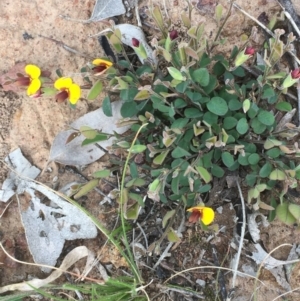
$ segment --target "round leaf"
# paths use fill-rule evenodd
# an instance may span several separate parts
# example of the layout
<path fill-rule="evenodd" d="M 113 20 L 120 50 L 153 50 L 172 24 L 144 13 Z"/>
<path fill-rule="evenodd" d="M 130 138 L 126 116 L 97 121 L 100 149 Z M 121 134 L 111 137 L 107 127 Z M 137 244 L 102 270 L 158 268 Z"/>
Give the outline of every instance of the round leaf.
<path fill-rule="evenodd" d="M 280 102 L 276 104 L 276 109 L 280 111 L 287 112 L 291 111 L 292 109 L 292 107 L 290 103 L 283 101 L 284 102 Z"/>
<path fill-rule="evenodd" d="M 218 178 L 222 178 L 223 177 L 225 173 L 223 169 L 217 165 L 215 164 L 213 164 L 212 167 L 211 171 L 212 175 Z"/>
<path fill-rule="evenodd" d="M 262 166 L 262 167 L 259 172 L 259 176 L 263 178 L 265 178 L 269 176 L 273 168 L 271 163 L 267 162 Z"/>
<path fill-rule="evenodd" d="M 186 79 L 182 74 L 180 71 L 173 67 L 168 67 L 168 69 L 167 67 L 168 71 L 170 74 L 175 80 L 182 81 Z"/>
<path fill-rule="evenodd" d="M 234 164 L 234 157 L 228 152 L 223 152 L 222 155 L 222 160 L 225 166 L 230 167 Z"/>
<path fill-rule="evenodd" d="M 132 101 L 133 102 L 126 102 L 122 105 L 121 110 L 121 114 L 123 118 L 131 117 L 136 115 L 138 112 L 137 104 L 136 103 Z"/>
<path fill-rule="evenodd" d="M 231 129 L 235 127 L 237 123 L 237 119 L 233 117 L 229 116 L 230 117 L 225 117 L 223 123 L 223 127 L 226 131 L 227 130 Z"/>
<path fill-rule="evenodd" d="M 260 156 L 258 154 L 254 153 L 252 154 L 248 157 L 248 161 L 251 165 L 255 165 L 259 162 L 260 158 Z"/>
<path fill-rule="evenodd" d="M 293 215 L 296 220 L 299 221 L 300 219 L 300 206 L 296 204 L 289 204 L 288 208 L 289 212 Z"/>
<path fill-rule="evenodd" d="M 213 97 L 207 104 L 207 109 L 211 112 L 219 116 L 223 116 L 227 113 L 228 109 L 228 106 L 226 102 L 223 98 L 217 97 Z"/>
<path fill-rule="evenodd" d="M 205 68 L 199 68 L 201 69 L 196 69 L 192 74 L 192 76 L 193 80 L 201 85 L 201 86 L 206 87 L 209 83 L 209 73 L 207 69 Z"/>
<path fill-rule="evenodd" d="M 258 115 L 257 117 L 259 121 L 263 124 L 267 126 L 271 126 L 275 122 L 275 118 L 273 114 L 270 112 L 263 110 L 261 110 Z"/>
<path fill-rule="evenodd" d="M 269 178 L 271 180 L 285 180 L 286 178 L 286 176 L 284 172 L 278 169 L 275 169 L 270 173 Z"/>
<path fill-rule="evenodd" d="M 244 134 L 248 131 L 249 127 L 248 123 L 246 119 L 247 118 L 241 118 L 238 122 L 236 128 L 238 132 L 242 135 Z"/>
<path fill-rule="evenodd" d="M 295 217 L 290 213 L 289 208 L 289 204 L 285 203 L 278 205 L 276 209 L 276 214 L 277 218 L 283 222 L 288 225 L 293 225 L 296 221 Z"/>
<path fill-rule="evenodd" d="M 243 110 L 245 114 L 250 108 L 251 106 L 251 103 L 249 99 L 245 99 L 243 103 Z"/>

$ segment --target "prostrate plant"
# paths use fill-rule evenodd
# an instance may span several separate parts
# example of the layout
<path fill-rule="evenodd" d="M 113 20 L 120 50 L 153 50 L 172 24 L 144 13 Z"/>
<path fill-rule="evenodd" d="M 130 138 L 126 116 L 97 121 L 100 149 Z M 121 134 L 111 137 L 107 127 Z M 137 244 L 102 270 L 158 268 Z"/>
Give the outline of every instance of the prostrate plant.
<path fill-rule="evenodd" d="M 157 69 L 150 64 L 144 64 L 135 68 L 126 60 L 120 60 L 116 66 L 128 66 L 126 71 L 118 70 L 109 83 L 111 92 L 118 93 L 123 103 L 121 113 L 124 118 L 134 118 L 138 116 L 139 124 L 133 124 L 131 128 L 133 132 L 137 131 L 143 123 L 149 123 L 142 130 L 138 138 L 137 144 L 146 147 L 144 163 L 137 167 L 135 154 L 131 159 L 130 171 L 132 178 L 129 187 L 134 187 L 134 181 L 139 177 L 137 171 L 145 175 L 143 179 L 148 183 L 148 197 L 156 201 L 168 202 L 182 200 L 188 208 L 200 202 L 204 194 L 210 191 L 215 178 L 223 178 L 228 172 L 237 171 L 241 174 L 247 174 L 244 181 L 248 188 L 248 202 L 256 211 L 260 208 L 272 211 L 277 205 L 276 199 L 280 202 L 276 212 L 279 219 L 291 225 L 299 218 L 300 206 L 293 204 L 287 205 L 285 200 L 288 187 L 295 188 L 300 177 L 300 166 L 297 162 L 300 153 L 297 145 L 292 139 L 298 135 L 299 129 L 291 121 L 294 111 L 286 96 L 287 89 L 299 81 L 299 70 L 274 72 L 275 66 L 290 48 L 295 38 L 292 34 L 288 35 L 286 43 L 281 40 L 284 30 L 275 30 L 275 38 L 269 39 L 263 60 L 253 69 L 261 74 L 255 78 L 243 68 L 243 64 L 252 59 L 257 51 L 250 45 L 240 50 L 235 46 L 229 58 L 216 53 L 217 48 L 212 52 L 205 37 L 203 24 L 193 26 L 184 13 L 182 19 L 187 29 L 188 40 L 181 41 L 176 30 L 168 31 L 169 19 L 165 23 L 159 9 L 155 7 L 152 12 L 156 25 L 161 31 L 161 39 L 156 40 L 155 54 L 159 63 Z M 116 142 L 113 147 L 128 149 L 131 139 L 129 135 L 125 141 Z M 283 125 L 276 117 L 279 113 L 284 114 L 287 119 Z M 283 193 L 273 190 L 278 184 Z M 133 40 L 133 48 L 138 47 L 138 41 Z M 264 203 L 260 197 L 264 193 Z M 219 44 L 215 38 L 214 45 Z M 163 70 L 159 66 L 166 66 Z M 150 184 L 148 172 L 151 176 Z"/>
<path fill-rule="evenodd" d="M 211 190 L 214 179 L 223 178 L 226 173 L 236 171 L 241 174 L 247 174 L 244 181 L 248 188 L 248 202 L 256 211 L 260 208 L 273 211 L 277 206 L 277 217 L 290 225 L 300 218 L 298 205 L 287 204 L 285 199 L 288 187 L 295 188 L 300 177 L 300 165 L 296 162 L 300 152 L 297 143 L 293 142 L 300 129 L 290 122 L 295 111 L 287 100 L 288 88 L 299 82 L 300 74 L 299 69 L 288 71 L 274 72 L 283 55 L 291 49 L 291 44 L 295 39 L 292 33 L 288 35 L 285 43 L 281 40 L 284 32 L 281 28 L 274 31 L 275 37 L 269 38 L 263 57 L 251 70 L 259 76 L 253 77 L 242 65 L 253 59 L 257 50 L 245 44 L 241 51 L 235 46 L 229 58 L 217 53 L 217 46 L 225 41 L 219 39 L 220 29 L 212 42 L 207 40 L 204 33 L 204 24 L 192 25 L 191 16 L 191 4 L 188 12 L 182 14 L 182 21 L 188 34 L 181 40 L 177 31 L 171 28 L 171 20 L 164 20 L 160 8 L 154 7 L 151 12 L 154 21 L 161 32 L 160 37 L 153 41 L 155 48 L 152 54 L 145 41 L 141 42 L 136 38 L 132 38 L 131 45 L 141 62 L 138 66 L 133 66 L 122 44 L 122 25 L 118 25 L 106 32 L 107 39 L 118 54 L 124 57 L 114 64 L 105 58 L 95 59 L 90 65 L 82 69 L 84 79 L 91 88 L 87 96 L 88 100 L 95 100 L 104 89 L 103 80 L 107 81 L 106 96 L 103 101 L 103 110 L 106 115 L 111 116 L 110 98 L 117 95 L 123 102 L 121 113 L 124 119 L 120 124 L 132 124 L 131 129 L 134 134 L 145 123 L 133 149 L 129 162 L 131 178 L 126 185 L 126 198 L 131 200 L 130 213 L 123 212 L 127 218 L 135 219 L 144 201 L 140 194 L 133 192 L 133 187 L 145 187 L 148 197 L 156 201 L 183 201 L 186 206 L 201 205 L 203 195 Z M 40 79 L 41 72 L 37 66 L 29 65 L 24 68 L 28 76 L 19 77 L 16 82 L 29 87 L 27 93 L 34 96 L 51 95 L 55 89 L 42 87 L 44 80 Z M 69 78 L 59 78 L 53 86 L 60 91 L 56 96 L 57 101 L 69 100 L 73 106 L 80 97 L 80 88 Z M 84 128 L 78 133 L 86 137 L 84 144 L 99 142 L 112 136 L 89 128 Z M 126 139 L 119 137 L 111 148 L 129 150 L 134 135 L 128 135 Z M 216 18 L 219 28 L 223 27 L 229 14 L 222 20 L 222 6 L 218 5 L 216 9 Z M 144 156 L 143 163 L 137 166 L 137 157 Z M 282 122 L 275 118 L 278 114 L 285 114 Z M 277 192 L 273 189 L 279 183 L 283 192 Z M 266 196 L 264 202 L 260 199 L 263 192 Z M 278 208 L 276 200 L 280 202 Z"/>

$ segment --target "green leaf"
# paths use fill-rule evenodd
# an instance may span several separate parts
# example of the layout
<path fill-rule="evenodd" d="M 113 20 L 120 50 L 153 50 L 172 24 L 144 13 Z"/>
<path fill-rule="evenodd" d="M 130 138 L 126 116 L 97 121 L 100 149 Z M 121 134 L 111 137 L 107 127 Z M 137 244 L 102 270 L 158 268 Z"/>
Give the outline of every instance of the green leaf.
<path fill-rule="evenodd" d="M 199 174 L 206 184 L 208 183 L 212 180 L 212 176 L 211 175 L 204 167 L 200 166 L 197 166 L 195 167 Z"/>
<path fill-rule="evenodd" d="M 109 139 L 109 136 L 106 134 L 102 133 L 98 133 L 95 137 L 94 139 L 85 139 L 82 143 L 81 145 L 83 146 L 96 143 L 98 142 L 105 141 Z"/>
<path fill-rule="evenodd" d="M 167 150 L 162 152 L 154 158 L 153 163 L 157 165 L 161 165 L 164 161 L 168 154 L 170 150 Z"/>
<path fill-rule="evenodd" d="M 186 107 L 187 105 L 187 104 L 182 98 L 179 98 L 175 99 L 174 103 L 174 107 L 179 109 L 182 108 Z"/>
<path fill-rule="evenodd" d="M 61 69 L 56 69 L 56 73 L 59 78 L 63 77 L 63 75 Z"/>
<path fill-rule="evenodd" d="M 248 166 L 249 164 L 248 158 L 250 155 L 251 154 L 247 153 L 243 156 L 242 154 L 239 154 L 238 159 L 239 164 L 243 166 Z"/>
<path fill-rule="evenodd" d="M 231 99 L 228 104 L 229 109 L 232 111 L 236 111 L 241 109 L 242 108 L 242 104 L 239 100 L 235 99 Z"/>
<path fill-rule="evenodd" d="M 90 100 L 95 100 L 100 93 L 102 92 L 103 86 L 102 81 L 99 79 L 98 79 L 90 90 L 87 96 L 87 99 Z"/>
<path fill-rule="evenodd" d="M 85 195 L 92 190 L 98 185 L 99 181 L 99 179 L 94 179 L 90 181 L 86 184 L 82 186 L 78 192 L 74 195 L 74 199 L 78 199 L 83 196 Z"/>
<path fill-rule="evenodd" d="M 131 153 L 135 154 L 144 152 L 145 151 L 147 147 L 144 145 L 134 145 L 131 149 Z"/>
<path fill-rule="evenodd" d="M 294 216 L 290 213 L 289 208 L 289 204 L 287 203 L 282 203 L 284 204 L 279 204 L 276 209 L 276 215 L 278 219 L 288 225 L 292 225 L 297 221 Z"/>
<path fill-rule="evenodd" d="M 248 161 L 251 165 L 255 165 L 259 162 L 260 158 L 260 156 L 258 154 L 254 153 L 252 154 L 248 157 Z"/>
<path fill-rule="evenodd" d="M 262 134 L 266 129 L 266 125 L 262 124 L 258 119 L 259 118 L 253 118 L 251 122 L 251 126 L 256 134 Z"/>
<path fill-rule="evenodd" d="M 289 204 L 288 209 L 289 211 L 299 223 L 300 220 L 300 206 L 296 204 Z"/>
<path fill-rule="evenodd" d="M 94 139 L 97 135 L 98 134 L 97 130 L 90 128 L 92 127 L 86 126 L 81 126 L 79 130 L 80 130 L 81 133 L 85 138 L 90 139 Z"/>
<path fill-rule="evenodd" d="M 215 17 L 218 25 L 220 23 L 222 16 L 223 10 L 223 6 L 220 4 L 218 4 L 215 9 Z"/>
<path fill-rule="evenodd" d="M 211 185 L 207 184 L 205 185 L 203 185 L 196 191 L 200 193 L 205 193 L 211 190 Z"/>
<path fill-rule="evenodd" d="M 218 122 L 218 117 L 217 115 L 212 113 L 208 111 L 208 112 L 205 113 L 203 117 L 203 122 L 204 120 L 207 124 L 211 125 L 219 123 Z"/>
<path fill-rule="evenodd" d="M 133 102 L 133 100 L 135 96 L 138 92 L 138 89 L 135 87 L 130 87 L 129 89 L 125 89 L 120 91 L 120 97 L 123 101 L 128 102 Z"/>
<path fill-rule="evenodd" d="M 180 177 L 178 176 L 174 178 L 173 177 L 171 184 L 171 189 L 174 194 L 179 194 L 179 187 Z"/>
<path fill-rule="evenodd" d="M 195 108 L 188 108 L 184 110 L 184 113 L 185 117 L 190 118 L 198 118 L 203 116 L 203 111 L 202 113 L 199 109 Z"/>
<path fill-rule="evenodd" d="M 186 156 L 190 156 L 191 154 L 189 152 L 182 148 L 178 146 L 172 151 L 171 156 L 176 159 L 176 158 L 180 158 Z"/>
<path fill-rule="evenodd" d="M 269 99 L 273 97 L 274 95 L 275 97 L 275 92 L 273 88 L 269 86 L 265 85 L 263 88 L 263 93 L 262 98 L 265 99 Z"/>
<path fill-rule="evenodd" d="M 176 233 L 171 227 L 167 235 L 167 237 L 170 242 L 179 242 L 180 240 L 180 239 Z"/>
<path fill-rule="evenodd" d="M 92 176 L 96 178 L 102 178 L 109 177 L 109 176 L 111 172 L 110 170 L 100 170 L 98 171 L 93 173 Z"/>
<path fill-rule="evenodd" d="M 238 122 L 236 118 L 229 116 L 230 117 L 225 117 L 223 123 L 223 127 L 226 131 L 227 130 L 234 128 L 237 124 L 237 122 Z"/>
<path fill-rule="evenodd" d="M 218 76 L 218 77 L 222 75 L 223 75 L 226 70 L 225 66 L 219 61 L 217 61 L 215 65 L 213 67 L 213 71 L 214 75 Z"/>
<path fill-rule="evenodd" d="M 266 162 L 262 167 L 259 172 L 259 176 L 262 178 L 265 178 L 269 176 L 273 168 L 272 164 L 268 162 Z"/>
<path fill-rule="evenodd" d="M 282 145 L 282 142 L 274 138 L 267 138 L 267 139 L 264 144 L 264 148 L 266 149 L 270 149 L 275 146 L 279 146 Z"/>
<path fill-rule="evenodd" d="M 283 101 L 284 102 L 280 102 L 276 104 L 276 109 L 280 111 L 287 112 L 291 111 L 292 109 L 292 107 L 290 103 Z"/>
<path fill-rule="evenodd" d="M 145 205 L 143 201 L 143 197 L 139 194 L 133 193 L 130 192 L 129 194 L 129 198 L 137 202 L 138 202 L 138 204 L 142 207 L 146 206 Z"/>
<path fill-rule="evenodd" d="M 276 215 L 276 210 L 273 210 L 269 212 L 268 221 L 271 222 L 275 219 Z M 276 200 L 272 197 L 270 203 L 270 204 L 273 208 L 277 208 L 277 204 Z"/>
<path fill-rule="evenodd" d="M 167 69 L 169 73 L 175 80 L 182 81 L 186 80 L 186 76 L 185 78 L 180 71 L 173 67 L 168 67 Z"/>
<path fill-rule="evenodd" d="M 234 164 L 234 159 L 233 155 L 232 155 L 228 152 L 223 152 L 222 155 L 222 160 L 225 166 L 230 167 Z"/>
<path fill-rule="evenodd" d="M 130 174 L 132 178 L 137 178 L 139 174 L 137 166 L 135 162 L 133 160 L 130 164 L 129 169 L 130 167 Z"/>
<path fill-rule="evenodd" d="M 136 203 L 132 205 L 129 208 L 128 207 L 124 213 L 124 217 L 129 220 L 136 220 L 138 217 L 140 209 L 140 206 L 138 202 L 136 202 Z"/>
<path fill-rule="evenodd" d="M 247 111 L 247 115 L 248 115 L 250 119 L 253 119 L 257 114 L 259 110 L 258 106 L 254 103 L 252 103 L 250 108 L 248 112 Z"/>
<path fill-rule="evenodd" d="M 275 147 L 271 149 L 267 151 L 266 150 L 266 155 L 267 155 L 272 158 L 276 158 L 280 156 L 281 152 L 281 150 L 279 148 Z"/>
<path fill-rule="evenodd" d="M 250 108 L 251 106 L 251 103 L 249 99 L 245 99 L 243 102 L 243 110 L 245 114 Z"/>
<path fill-rule="evenodd" d="M 275 169 L 270 173 L 269 178 L 271 180 L 284 180 L 286 179 L 286 175 L 283 171 L 278 169 Z"/>
<path fill-rule="evenodd" d="M 205 68 L 199 68 L 201 69 L 196 69 L 192 74 L 192 78 L 195 82 L 199 83 L 202 87 L 206 87 L 209 83 L 209 73 L 207 69 Z"/>
<path fill-rule="evenodd" d="M 53 96 L 57 94 L 57 90 L 54 88 L 48 87 L 45 87 L 41 88 L 41 89 L 43 96 Z"/>
<path fill-rule="evenodd" d="M 121 114 L 123 118 L 131 117 L 135 116 L 138 112 L 137 104 L 136 103 L 132 101 L 133 102 L 126 102 L 122 105 L 121 110 Z"/>
<path fill-rule="evenodd" d="M 135 95 L 134 100 L 135 100 L 139 101 L 148 99 L 150 96 L 150 92 L 147 90 L 142 90 L 140 91 Z"/>
<path fill-rule="evenodd" d="M 185 127 L 188 123 L 190 120 L 187 118 L 179 118 L 177 119 L 172 123 L 171 128 L 173 129 L 177 129 L 175 128 L 181 129 Z"/>
<path fill-rule="evenodd" d="M 241 118 L 238 122 L 236 128 L 238 132 L 242 135 L 244 134 L 248 131 L 249 127 L 248 123 L 246 119 L 247 118 Z"/>
<path fill-rule="evenodd" d="M 217 165 L 215 164 L 213 164 L 211 170 L 212 175 L 218 177 L 216 178 L 221 178 L 223 177 L 225 173 L 223 169 Z"/>
<path fill-rule="evenodd" d="M 207 103 L 207 107 L 209 111 L 219 116 L 224 116 L 227 112 L 228 111 L 228 107 L 226 101 L 222 98 L 218 97 L 214 97 Z"/>
<path fill-rule="evenodd" d="M 270 112 L 263 110 L 261 110 L 258 115 L 257 117 L 259 121 L 263 124 L 267 126 L 270 126 L 274 124 L 275 120 L 275 119 L 274 115 Z"/>
<path fill-rule="evenodd" d="M 246 179 L 246 182 L 248 186 L 253 187 L 256 182 L 257 178 L 257 175 L 253 174 L 248 174 L 245 179 Z"/>
<path fill-rule="evenodd" d="M 134 178 L 132 179 L 126 183 L 125 187 L 127 188 L 135 186 L 137 187 L 144 186 L 146 182 L 145 181 L 144 179 L 140 178 Z"/>
<path fill-rule="evenodd" d="M 113 116 L 112 112 L 112 108 L 111 103 L 109 96 L 106 96 L 103 100 L 102 104 L 102 108 L 103 112 L 106 116 L 111 117 Z"/>
<path fill-rule="evenodd" d="M 162 222 L 162 228 L 165 228 L 169 219 L 173 217 L 172 216 L 175 214 L 175 210 L 169 210 L 171 211 L 167 211 L 167 212 L 164 216 Z"/>

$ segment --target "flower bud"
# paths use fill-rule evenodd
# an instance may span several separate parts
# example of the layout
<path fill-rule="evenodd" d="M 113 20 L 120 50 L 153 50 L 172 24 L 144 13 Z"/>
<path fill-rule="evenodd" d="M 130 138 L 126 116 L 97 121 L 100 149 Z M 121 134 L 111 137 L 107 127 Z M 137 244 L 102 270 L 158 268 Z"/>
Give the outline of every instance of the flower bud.
<path fill-rule="evenodd" d="M 296 83 L 297 83 L 300 77 L 300 69 L 298 68 L 299 69 L 294 69 L 294 70 L 290 72 L 283 82 L 281 88 L 284 89 L 288 88 L 292 86 Z"/>
<path fill-rule="evenodd" d="M 245 55 L 251 55 L 251 56 L 255 54 L 255 49 L 252 47 L 247 47 L 244 52 Z"/>
<path fill-rule="evenodd" d="M 141 42 L 137 39 L 135 38 L 132 38 L 132 46 L 135 52 L 138 56 L 140 60 L 148 59 L 147 58 L 148 56 L 146 51 L 143 45 L 143 43 L 139 43 Z"/>
<path fill-rule="evenodd" d="M 249 58 L 255 54 L 255 49 L 252 47 L 247 47 L 246 49 L 238 53 L 238 55 L 237 55 L 234 63 L 235 67 L 237 67 L 241 65 L 246 62 Z"/>
<path fill-rule="evenodd" d="M 291 77 L 294 79 L 299 79 L 300 77 L 300 70 L 298 67 L 296 70 L 295 68 L 292 72 L 291 70 Z"/>
<path fill-rule="evenodd" d="M 178 33 L 177 30 L 171 30 L 173 31 L 169 32 L 169 36 L 171 40 L 171 41 L 177 38 L 178 37 Z"/>
<path fill-rule="evenodd" d="M 137 38 L 132 38 L 132 45 L 135 47 L 139 47 L 140 43 L 139 40 L 135 39 Z"/>
<path fill-rule="evenodd" d="M 175 44 L 177 42 L 173 41 L 177 38 L 178 38 L 178 34 L 177 30 L 174 30 L 170 31 L 167 38 L 166 37 L 165 45 L 165 49 L 169 52 L 170 52 L 172 48 Z"/>

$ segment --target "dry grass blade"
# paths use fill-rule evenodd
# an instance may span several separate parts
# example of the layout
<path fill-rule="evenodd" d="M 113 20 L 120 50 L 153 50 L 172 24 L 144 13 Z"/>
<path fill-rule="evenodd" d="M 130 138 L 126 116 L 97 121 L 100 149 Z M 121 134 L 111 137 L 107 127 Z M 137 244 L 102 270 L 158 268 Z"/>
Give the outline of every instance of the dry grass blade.
<path fill-rule="evenodd" d="M 242 211 L 243 221 L 241 230 L 240 241 L 238 250 L 237 257 L 235 264 L 233 278 L 232 282 L 232 286 L 233 290 L 235 288 L 235 284 L 239 262 L 243 245 L 244 235 L 245 237 L 246 221 L 245 204 L 241 189 L 237 178 L 236 181 L 240 197 L 242 206 Z"/>

